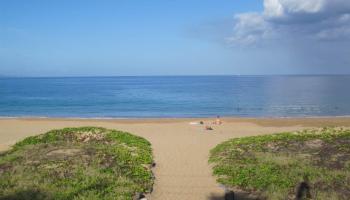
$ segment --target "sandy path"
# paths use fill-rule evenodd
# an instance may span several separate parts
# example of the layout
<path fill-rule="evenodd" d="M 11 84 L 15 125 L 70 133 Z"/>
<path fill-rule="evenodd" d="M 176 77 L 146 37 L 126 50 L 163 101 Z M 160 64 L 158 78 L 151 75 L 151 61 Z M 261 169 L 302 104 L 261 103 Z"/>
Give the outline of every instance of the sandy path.
<path fill-rule="evenodd" d="M 216 200 L 223 199 L 224 193 L 223 189 L 219 187 L 211 173 L 211 169 L 207 162 L 210 149 L 219 143 L 229 138 L 283 131 L 302 129 L 301 125 L 308 126 L 313 126 L 317 125 L 322 126 L 329 124 L 346 125 L 350 125 L 350 118 L 348 119 L 321 119 L 307 120 L 299 119 L 294 121 L 288 120 L 257 120 L 226 119 L 223 125 L 217 126 L 213 126 L 214 131 L 206 131 L 203 126 L 193 125 L 189 125 L 190 119 L 176 120 L 73 120 L 51 119 L 0 119 L 0 150 L 4 150 L 17 141 L 27 136 L 45 132 L 51 129 L 57 128 L 83 126 L 99 126 L 127 131 L 143 137 L 147 139 L 152 143 L 156 164 L 154 171 L 156 178 L 153 192 L 150 198 L 152 200 Z"/>

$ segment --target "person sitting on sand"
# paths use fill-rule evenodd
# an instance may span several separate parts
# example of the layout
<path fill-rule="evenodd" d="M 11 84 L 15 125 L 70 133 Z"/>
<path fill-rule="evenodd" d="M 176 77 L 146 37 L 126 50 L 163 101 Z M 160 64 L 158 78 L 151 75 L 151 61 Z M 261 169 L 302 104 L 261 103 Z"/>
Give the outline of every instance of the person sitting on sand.
<path fill-rule="evenodd" d="M 222 122 L 219 115 L 218 117 L 217 115 L 215 122 L 213 122 L 213 124 L 220 125 L 222 124 Z"/>

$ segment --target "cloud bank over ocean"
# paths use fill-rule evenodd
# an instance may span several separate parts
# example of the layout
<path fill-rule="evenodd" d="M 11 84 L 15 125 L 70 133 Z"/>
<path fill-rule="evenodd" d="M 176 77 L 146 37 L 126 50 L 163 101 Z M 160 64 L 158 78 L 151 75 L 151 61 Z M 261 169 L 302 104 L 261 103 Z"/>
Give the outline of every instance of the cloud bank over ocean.
<path fill-rule="evenodd" d="M 257 43 L 263 40 L 270 40 L 285 39 L 287 35 L 290 40 L 316 40 L 320 41 L 337 40 L 350 40 L 350 1 L 346 0 L 268 0 L 264 0 L 264 11 L 260 13 L 256 12 L 241 13 L 235 15 L 235 22 L 233 35 L 227 38 L 227 42 L 244 45 L 249 45 Z"/>
<path fill-rule="evenodd" d="M 302 73 L 311 74 L 315 73 L 326 74 L 339 74 L 350 73 L 350 0 L 263 0 L 263 10 L 259 12 L 250 12 L 236 13 L 234 16 L 233 26 L 231 23 L 231 33 L 224 38 L 225 44 L 231 46 L 236 60 L 248 67 L 258 64 L 264 68 L 261 73 L 265 70 L 280 73 Z"/>

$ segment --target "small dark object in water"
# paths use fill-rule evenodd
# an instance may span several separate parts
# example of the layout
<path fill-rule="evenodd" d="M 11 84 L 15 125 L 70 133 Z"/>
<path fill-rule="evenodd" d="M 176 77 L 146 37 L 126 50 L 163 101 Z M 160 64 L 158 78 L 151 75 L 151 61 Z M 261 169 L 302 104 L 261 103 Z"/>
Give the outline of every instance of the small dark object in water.
<path fill-rule="evenodd" d="M 310 199 L 311 199 L 310 187 L 308 181 L 308 179 L 306 178 L 304 178 L 304 181 L 300 183 L 297 189 L 296 198 L 296 200 L 301 200 L 305 198 Z"/>
<path fill-rule="evenodd" d="M 234 200 L 234 192 L 232 191 L 227 191 L 225 194 L 225 200 Z"/>

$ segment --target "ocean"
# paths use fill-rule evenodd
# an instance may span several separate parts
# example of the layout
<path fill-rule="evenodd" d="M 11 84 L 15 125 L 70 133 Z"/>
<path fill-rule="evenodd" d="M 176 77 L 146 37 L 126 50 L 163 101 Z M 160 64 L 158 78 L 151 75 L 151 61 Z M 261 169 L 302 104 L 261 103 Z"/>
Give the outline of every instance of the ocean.
<path fill-rule="evenodd" d="M 0 117 L 61 117 L 84 118 L 150 118 L 167 117 L 171 118 L 182 117 L 214 117 L 218 115 L 222 116 L 243 117 L 305 117 L 328 116 L 345 116 L 350 115 L 350 75 L 338 75 L 300 76 L 295 75 L 291 76 L 172 76 L 116 77 L 73 77 L 51 78 L 0 78 Z"/>

